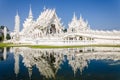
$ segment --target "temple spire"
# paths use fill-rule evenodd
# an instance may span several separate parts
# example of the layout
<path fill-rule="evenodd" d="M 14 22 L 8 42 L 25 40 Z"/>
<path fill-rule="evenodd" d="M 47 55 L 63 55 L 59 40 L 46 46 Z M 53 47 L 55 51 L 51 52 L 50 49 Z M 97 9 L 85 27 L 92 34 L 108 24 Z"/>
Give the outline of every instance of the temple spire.
<path fill-rule="evenodd" d="M 77 18 L 75 14 L 75 11 L 73 15 L 73 20 L 77 20 Z"/>
<path fill-rule="evenodd" d="M 80 20 L 83 20 L 81 13 L 80 15 Z"/>
<path fill-rule="evenodd" d="M 46 10 L 46 6 L 44 6 L 43 10 L 45 11 Z"/>
<path fill-rule="evenodd" d="M 18 14 L 18 9 L 16 12 L 16 16 L 20 16 Z"/>
<path fill-rule="evenodd" d="M 32 13 L 31 5 L 30 4 L 29 16 L 29 18 L 33 18 Z"/>
<path fill-rule="evenodd" d="M 29 79 L 31 80 L 32 74 L 32 67 L 28 67 Z"/>
<path fill-rule="evenodd" d="M 15 27 L 14 32 L 18 34 L 19 33 L 20 23 L 20 18 L 18 14 L 18 10 L 16 13 L 15 20 Z"/>

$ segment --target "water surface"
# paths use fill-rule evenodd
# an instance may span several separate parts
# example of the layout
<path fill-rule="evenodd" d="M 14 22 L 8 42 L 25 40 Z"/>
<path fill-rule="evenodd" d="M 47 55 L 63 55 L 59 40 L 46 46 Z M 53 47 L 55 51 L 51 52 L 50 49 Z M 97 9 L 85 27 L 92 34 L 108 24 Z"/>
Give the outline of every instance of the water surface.
<path fill-rule="evenodd" d="M 108 47 L 91 47 L 79 48 L 53 49 L 35 49 L 24 47 L 15 47 L 7 48 L 3 47 L 5 48 L 0 48 L 0 80 L 120 80 L 120 48 Z"/>

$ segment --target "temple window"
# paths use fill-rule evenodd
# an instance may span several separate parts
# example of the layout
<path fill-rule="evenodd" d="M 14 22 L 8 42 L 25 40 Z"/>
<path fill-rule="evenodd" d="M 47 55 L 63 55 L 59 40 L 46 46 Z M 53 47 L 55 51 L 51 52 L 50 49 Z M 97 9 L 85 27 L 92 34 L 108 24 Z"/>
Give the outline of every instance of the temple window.
<path fill-rule="evenodd" d="M 55 24 L 51 24 L 50 33 L 50 34 L 54 33 L 52 34 L 56 33 L 56 31 Z"/>
<path fill-rule="evenodd" d="M 83 37 L 81 35 L 80 40 L 83 40 Z"/>

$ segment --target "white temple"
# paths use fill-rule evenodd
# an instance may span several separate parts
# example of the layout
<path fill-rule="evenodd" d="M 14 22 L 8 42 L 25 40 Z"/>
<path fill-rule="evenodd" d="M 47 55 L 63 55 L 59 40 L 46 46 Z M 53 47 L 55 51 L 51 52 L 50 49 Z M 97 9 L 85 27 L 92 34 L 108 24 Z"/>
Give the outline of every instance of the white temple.
<path fill-rule="evenodd" d="M 78 20 L 74 12 L 72 21 L 68 24 L 68 27 L 67 32 L 64 32 L 64 28 L 62 23 L 61 22 L 61 18 L 58 18 L 57 14 L 55 9 L 44 9 L 36 20 L 34 20 L 32 12 L 31 5 L 30 8 L 28 18 L 27 17 L 23 24 L 23 28 L 20 32 L 20 18 L 18 14 L 18 12 L 16 16 L 15 17 L 15 28 L 14 32 L 11 33 L 12 38 L 11 41 L 13 43 L 24 43 L 31 44 L 48 45 L 80 45 L 97 44 L 120 44 L 120 31 L 112 30 L 114 31 L 108 31 L 94 30 L 90 29 L 90 24 L 89 26 L 88 21 L 85 21 L 82 17 L 81 15 L 79 19 Z"/>

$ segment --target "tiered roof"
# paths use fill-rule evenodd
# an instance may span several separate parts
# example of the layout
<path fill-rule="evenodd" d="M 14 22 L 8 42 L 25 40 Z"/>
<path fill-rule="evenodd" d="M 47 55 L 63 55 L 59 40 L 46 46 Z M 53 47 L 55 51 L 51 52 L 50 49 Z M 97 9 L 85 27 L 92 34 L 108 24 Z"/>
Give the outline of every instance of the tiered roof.
<path fill-rule="evenodd" d="M 72 21 L 68 24 L 69 28 L 68 29 L 69 32 L 77 32 L 82 31 L 90 29 L 89 28 L 88 22 L 83 19 L 81 15 L 80 18 L 81 19 L 77 19 L 76 15 L 74 14 L 76 13 L 74 13 Z"/>

